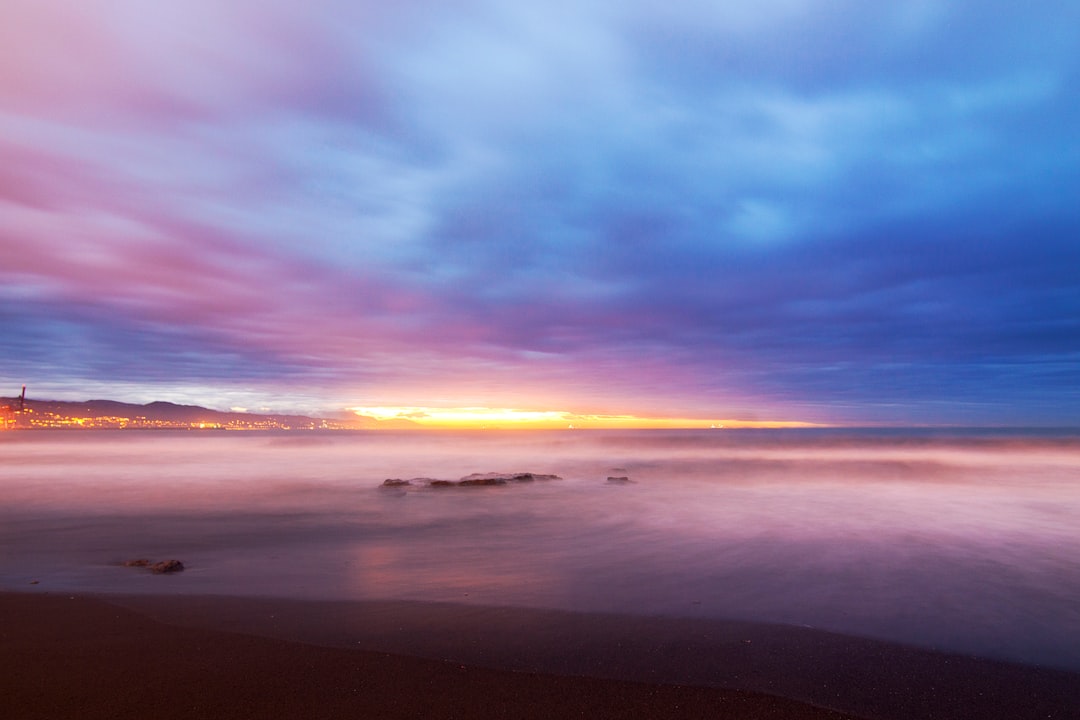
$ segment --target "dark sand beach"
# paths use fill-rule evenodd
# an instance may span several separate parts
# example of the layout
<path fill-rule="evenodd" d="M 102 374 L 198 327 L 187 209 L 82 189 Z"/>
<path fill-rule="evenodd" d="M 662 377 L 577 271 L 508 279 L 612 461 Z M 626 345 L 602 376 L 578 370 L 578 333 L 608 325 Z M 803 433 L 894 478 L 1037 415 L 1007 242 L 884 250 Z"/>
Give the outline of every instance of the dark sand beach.
<path fill-rule="evenodd" d="M 486 669 L 456 663 L 368 651 L 328 647 L 217 630 L 169 625 L 95 598 L 60 595 L 0 594 L 0 715 L 6 718 L 517 718 L 587 717 L 592 718 L 755 718 L 840 720 L 851 716 L 779 698 L 745 692 Z"/>
<path fill-rule="evenodd" d="M 276 717 L 497 718 L 934 718 L 1076 718 L 1080 712 L 1080 684 L 1076 674 L 944 654 L 798 628 L 666 618 L 635 618 L 550 611 L 416 603 L 299 601 L 197 596 L 99 596 L 41 593 L 0 593 L 0 715 L 6 718 L 272 718 Z"/>

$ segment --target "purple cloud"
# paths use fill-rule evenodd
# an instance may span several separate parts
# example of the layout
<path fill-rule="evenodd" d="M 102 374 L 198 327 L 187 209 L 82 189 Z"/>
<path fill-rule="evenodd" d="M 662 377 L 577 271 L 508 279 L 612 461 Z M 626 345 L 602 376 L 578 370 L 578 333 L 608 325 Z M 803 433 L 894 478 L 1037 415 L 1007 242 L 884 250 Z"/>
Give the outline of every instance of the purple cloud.
<path fill-rule="evenodd" d="M 0 35 L 0 330 L 21 342 L 5 346 L 0 380 L 76 396 L 89 386 L 125 399 L 192 398 L 205 388 L 205 404 L 260 406 L 266 396 L 293 409 L 317 410 L 355 405 L 556 405 L 580 412 L 730 415 L 736 411 L 822 421 L 1072 423 L 1079 400 L 1069 380 L 1080 308 L 1076 235 L 1078 48 L 1070 31 L 1079 12 L 1066 2 L 1019 10 L 1007 3 L 909 3 L 896 8 L 786 0 L 742 6 L 573 3 L 533 6 L 477 1 L 457 3 L 189 3 L 176 9 L 93 1 L 72 8 L 18 1 Z"/>

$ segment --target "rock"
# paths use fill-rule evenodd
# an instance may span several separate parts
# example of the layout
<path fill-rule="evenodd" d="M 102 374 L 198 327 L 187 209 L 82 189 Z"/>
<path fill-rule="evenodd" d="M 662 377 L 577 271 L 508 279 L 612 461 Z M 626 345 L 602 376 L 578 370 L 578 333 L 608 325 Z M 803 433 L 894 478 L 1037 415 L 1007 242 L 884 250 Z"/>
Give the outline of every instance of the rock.
<path fill-rule="evenodd" d="M 508 482 L 506 479 L 499 477 L 478 477 L 460 480 L 457 484 L 461 486 L 487 486 L 504 485 Z"/>
<path fill-rule="evenodd" d="M 150 566 L 151 571 L 156 574 L 162 574 L 179 572 L 184 570 L 183 562 L 173 559 L 156 562 Z"/>
<path fill-rule="evenodd" d="M 486 480 L 502 479 L 504 482 L 508 476 L 502 473 L 474 473 L 464 477 L 460 478 L 459 483 L 464 483 L 477 484 L 475 481 Z"/>
<path fill-rule="evenodd" d="M 30 586 L 31 585 L 35 585 L 39 584 L 40 581 L 36 579 L 29 581 Z"/>
<path fill-rule="evenodd" d="M 462 486 L 466 487 L 501 486 L 509 483 L 528 482 L 539 480 L 554 480 L 561 479 L 558 475 L 526 472 L 524 473 L 476 473 L 463 477 L 456 481 L 448 480 L 438 480 L 423 478 L 413 479 L 412 484 L 424 483 L 429 487 L 441 488 Z"/>
<path fill-rule="evenodd" d="M 409 486 L 413 483 L 409 480 L 406 480 L 398 478 L 388 478 L 382 483 L 382 487 L 396 487 Z"/>
<path fill-rule="evenodd" d="M 606 482 L 612 484 L 631 484 L 634 482 L 627 476 L 608 476 Z"/>
<path fill-rule="evenodd" d="M 559 476 L 550 474 L 542 474 L 530 472 L 506 473 L 475 473 L 461 479 L 460 483 L 479 484 L 476 480 L 491 480 L 503 482 L 530 482 L 536 480 L 552 480 L 561 479 Z"/>
<path fill-rule="evenodd" d="M 148 559 L 133 559 L 131 560 L 127 560 L 122 563 L 122 566 L 127 567 L 148 567 L 151 565 L 151 561 Z"/>

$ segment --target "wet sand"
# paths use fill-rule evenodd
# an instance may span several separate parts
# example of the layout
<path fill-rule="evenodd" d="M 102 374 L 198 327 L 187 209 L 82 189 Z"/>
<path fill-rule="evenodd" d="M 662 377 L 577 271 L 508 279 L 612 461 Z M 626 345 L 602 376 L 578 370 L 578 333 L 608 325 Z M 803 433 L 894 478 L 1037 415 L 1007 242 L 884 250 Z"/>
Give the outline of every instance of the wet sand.
<path fill-rule="evenodd" d="M 495 670 L 415 657 L 329 647 L 208 629 L 169 625 L 98 599 L 63 595 L 0 594 L 0 716 L 13 719 L 52 718 L 544 718 L 567 717 L 612 718 L 756 718 L 834 720 L 851 717 L 791 701 L 751 693 Z"/>
<path fill-rule="evenodd" d="M 88 596 L 37 592 L 0 594 L 0 716 L 14 718 L 273 718 L 277 717 L 484 718 L 865 718 L 892 720 L 983 718 L 1080 718 L 1080 674 L 957 656 L 800 628 L 689 619 L 595 615 L 554 611 L 403 602 L 322 602 L 199 596 Z"/>

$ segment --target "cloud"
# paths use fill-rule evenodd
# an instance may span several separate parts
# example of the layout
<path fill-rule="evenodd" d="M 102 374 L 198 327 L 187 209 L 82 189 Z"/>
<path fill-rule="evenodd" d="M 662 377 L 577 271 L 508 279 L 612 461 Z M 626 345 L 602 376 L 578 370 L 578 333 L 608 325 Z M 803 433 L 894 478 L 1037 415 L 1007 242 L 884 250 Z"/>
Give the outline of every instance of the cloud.
<path fill-rule="evenodd" d="M 861 417 L 913 418 L 946 395 L 978 414 L 991 385 L 1009 384 L 1014 401 L 1044 413 L 1068 361 L 1079 303 L 1074 277 L 1079 103 L 1073 91 L 1080 61 L 1071 30 L 1080 11 L 1064 2 L 1019 9 L 1007 3 L 910 3 L 888 9 L 857 2 L 770 0 L 753 5 L 565 2 L 539 6 L 470 0 L 457 3 L 189 3 L 173 9 L 91 0 L 73 8 L 17 0 L 0 32 L 0 317 L 28 346 L 3 358 L 20 375 L 40 367 L 93 382 L 138 368 L 148 383 L 218 376 L 222 385 L 277 389 L 305 385 L 314 403 L 429 407 L 435 393 L 453 406 L 517 406 L 553 395 L 579 411 L 641 412 L 619 402 L 713 415 L 715 406 L 764 404 L 791 411 Z M 229 404 L 262 406 L 260 398 L 229 395 Z"/>

